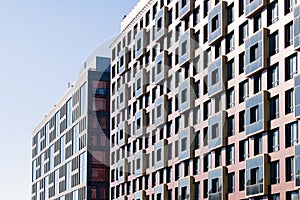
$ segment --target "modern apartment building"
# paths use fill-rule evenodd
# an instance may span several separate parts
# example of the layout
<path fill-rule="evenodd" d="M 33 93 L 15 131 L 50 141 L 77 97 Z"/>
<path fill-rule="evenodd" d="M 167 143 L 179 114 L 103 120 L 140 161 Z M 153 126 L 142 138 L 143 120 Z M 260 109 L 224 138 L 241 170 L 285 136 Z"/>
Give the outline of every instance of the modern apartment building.
<path fill-rule="evenodd" d="M 111 199 L 128 200 L 195 199 L 223 200 L 228 199 L 251 199 L 292 200 L 299 199 L 300 173 L 300 153 L 298 120 L 300 116 L 300 77 L 298 72 L 300 43 L 300 3 L 295 0 L 141 0 L 122 22 L 120 36 L 112 43 L 111 94 L 111 189 L 110 193 Z"/>
<path fill-rule="evenodd" d="M 110 101 L 110 58 L 100 57 L 95 57 L 93 61 L 85 65 L 74 84 L 70 86 L 62 98 L 46 116 L 33 132 L 32 139 L 32 200 L 46 200 L 50 199 L 57 200 L 101 200 L 109 198 L 109 153 Z"/>

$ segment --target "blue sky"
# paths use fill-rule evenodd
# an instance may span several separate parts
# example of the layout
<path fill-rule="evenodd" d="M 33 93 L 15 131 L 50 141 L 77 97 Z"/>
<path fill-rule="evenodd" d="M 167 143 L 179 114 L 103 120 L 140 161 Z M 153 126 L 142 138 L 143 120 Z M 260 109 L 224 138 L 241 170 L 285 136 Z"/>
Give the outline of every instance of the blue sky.
<path fill-rule="evenodd" d="M 136 0 L 44 0 L 0 0 L 0 122 L 0 199 L 18 200 L 25 199 L 30 199 L 31 179 L 31 135 L 33 130 L 63 94 L 67 87 L 67 83 L 75 80 L 82 63 L 89 54 L 98 44 L 119 33 L 121 20 L 139 0 Z"/>

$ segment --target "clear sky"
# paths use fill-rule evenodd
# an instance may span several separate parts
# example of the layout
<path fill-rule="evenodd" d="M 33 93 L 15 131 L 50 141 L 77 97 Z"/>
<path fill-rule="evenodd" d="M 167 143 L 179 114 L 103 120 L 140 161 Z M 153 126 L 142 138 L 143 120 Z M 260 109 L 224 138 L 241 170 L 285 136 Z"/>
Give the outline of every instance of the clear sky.
<path fill-rule="evenodd" d="M 17 200 L 30 199 L 31 181 L 31 136 L 33 130 L 63 94 L 67 87 L 67 83 L 75 80 L 83 61 L 98 44 L 119 33 L 121 20 L 139 0 L 36 0 L 0 0 L 0 129 L 0 200 Z"/>

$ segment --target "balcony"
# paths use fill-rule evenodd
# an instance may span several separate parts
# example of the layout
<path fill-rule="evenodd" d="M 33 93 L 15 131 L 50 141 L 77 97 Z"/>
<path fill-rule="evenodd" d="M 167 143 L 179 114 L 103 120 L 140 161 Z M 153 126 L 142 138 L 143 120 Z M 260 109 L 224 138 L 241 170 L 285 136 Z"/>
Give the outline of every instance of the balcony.
<path fill-rule="evenodd" d="M 128 130 L 128 125 L 127 121 L 123 121 L 125 122 L 120 123 L 118 127 L 118 143 L 119 147 L 120 147 L 127 144 L 129 129 Z"/>
<path fill-rule="evenodd" d="M 268 93 L 267 91 L 263 91 L 248 99 L 246 101 L 246 135 L 249 136 L 249 137 L 258 133 L 263 132 L 267 130 L 268 114 L 268 110 L 269 110 L 267 105 L 268 99 Z"/>
<path fill-rule="evenodd" d="M 249 77 L 260 71 L 261 71 L 266 68 L 267 64 L 268 53 L 267 50 L 268 50 L 267 45 L 268 38 L 267 35 L 267 29 L 262 28 L 262 30 L 258 32 L 254 35 L 247 39 L 245 43 L 246 51 L 246 76 Z"/>
<path fill-rule="evenodd" d="M 128 88 L 127 84 L 124 84 L 119 90 L 118 105 L 118 109 L 121 110 L 127 107 L 128 105 Z"/>
<path fill-rule="evenodd" d="M 295 187 L 299 188 L 300 186 L 300 144 L 296 145 L 295 146 Z"/>
<path fill-rule="evenodd" d="M 162 39 L 167 33 L 167 27 L 168 23 L 167 18 L 168 14 L 167 16 L 168 9 L 167 7 L 163 7 L 157 14 L 155 18 L 155 39 L 158 40 Z"/>
<path fill-rule="evenodd" d="M 168 74 L 168 69 L 169 67 L 167 65 L 167 51 L 164 51 L 156 57 L 155 64 L 155 81 L 157 84 L 166 79 Z"/>
<path fill-rule="evenodd" d="M 182 35 L 181 36 L 179 42 L 179 65 L 182 66 L 186 64 L 193 59 L 194 59 L 194 37 L 194 30 L 190 28 Z"/>
<path fill-rule="evenodd" d="M 136 41 L 135 48 L 135 58 L 138 59 L 143 55 L 144 55 L 145 51 L 146 43 L 146 31 L 145 29 L 141 29 L 137 34 L 135 40 Z"/>
<path fill-rule="evenodd" d="M 246 160 L 246 195 L 248 198 L 256 196 L 266 195 L 268 192 L 268 182 L 269 172 L 268 159 L 269 159 L 267 154 L 263 154 L 263 155 L 258 156 Z"/>
<path fill-rule="evenodd" d="M 146 69 L 142 68 L 144 69 L 142 69 L 136 74 L 135 79 L 136 80 L 135 83 L 135 94 L 136 98 L 138 98 L 145 93 L 146 87 Z"/>
<path fill-rule="evenodd" d="M 144 191 L 139 191 L 135 193 L 134 196 L 134 200 L 146 200 L 146 192 Z"/>
<path fill-rule="evenodd" d="M 294 8 L 294 47 L 296 51 L 300 51 L 300 5 L 299 5 Z"/>
<path fill-rule="evenodd" d="M 145 134 L 145 129 L 146 129 L 145 125 L 146 119 L 146 110 L 144 109 L 140 110 L 135 114 L 135 133 L 134 133 L 136 137 L 139 137 Z"/>
<path fill-rule="evenodd" d="M 154 189 L 154 200 L 158 200 L 167 199 L 167 185 L 165 184 L 157 186 Z"/>
<path fill-rule="evenodd" d="M 155 115 L 154 117 L 155 121 L 155 125 L 158 126 L 164 124 L 167 120 L 167 114 L 168 116 L 167 107 L 167 95 L 164 95 L 160 97 L 155 101 Z"/>
<path fill-rule="evenodd" d="M 180 113 L 182 113 L 190 109 L 193 109 L 194 107 L 195 95 L 195 91 L 193 90 L 194 86 L 194 79 L 191 77 L 188 78 L 180 84 L 179 89 L 179 109 Z"/>
<path fill-rule="evenodd" d="M 192 0 L 181 0 L 179 1 L 180 11 L 180 19 L 182 19 L 186 17 L 191 11 L 193 9 L 193 5 L 194 1 Z"/>
<path fill-rule="evenodd" d="M 225 23 L 226 15 L 226 3 L 225 1 L 221 1 L 211 10 L 210 11 L 208 15 L 208 30 L 209 28 L 208 41 L 209 45 L 212 45 L 217 41 L 223 37 L 226 33 L 226 21 Z"/>
<path fill-rule="evenodd" d="M 208 132 L 209 136 L 208 148 L 211 150 L 224 146 L 226 142 L 226 136 L 225 138 L 226 128 L 226 111 L 220 111 L 220 112 L 212 116 L 208 119 Z"/>
<path fill-rule="evenodd" d="M 299 75 L 295 77 L 294 80 L 295 96 L 295 117 L 299 119 L 300 119 L 300 75 Z"/>
<path fill-rule="evenodd" d="M 124 48 L 120 51 L 119 58 L 119 69 L 118 71 L 120 75 L 124 73 L 128 68 L 128 50 L 126 46 L 125 48 Z"/>
<path fill-rule="evenodd" d="M 168 140 L 164 139 L 155 144 L 154 148 L 155 150 L 155 154 L 154 158 L 155 162 L 155 169 L 157 170 L 166 167 L 168 159 L 167 156 L 167 141 Z"/>
<path fill-rule="evenodd" d="M 222 166 L 222 167 L 217 168 L 208 172 L 208 200 L 225 200 L 226 198 L 226 191 L 225 191 L 227 183 L 226 171 L 226 167 Z"/>
<path fill-rule="evenodd" d="M 138 177 L 144 175 L 146 171 L 146 165 L 145 152 L 146 151 L 142 150 L 140 151 L 136 153 L 135 153 L 134 157 L 135 161 L 134 172 L 135 177 Z"/>
<path fill-rule="evenodd" d="M 127 159 L 122 159 L 118 161 L 118 179 L 119 183 L 123 183 L 126 182 L 128 177 L 127 178 L 128 172 L 128 164 Z"/>
<path fill-rule="evenodd" d="M 180 161 L 192 158 L 194 154 L 194 128 L 190 126 L 190 127 L 184 129 L 179 132 L 179 153 L 179 158 L 178 158 Z"/>
<path fill-rule="evenodd" d="M 221 56 L 219 59 L 209 64 L 208 69 L 208 93 L 209 97 L 211 97 L 224 91 L 225 91 L 225 86 L 226 74 L 224 70 L 225 68 L 226 61 L 226 57 L 225 56 Z"/>
<path fill-rule="evenodd" d="M 187 177 L 179 180 L 178 186 L 179 192 L 179 199 L 184 200 L 195 200 L 194 197 L 194 177 L 190 176 Z"/>
<path fill-rule="evenodd" d="M 266 5 L 266 0 L 245 0 L 245 5 L 246 5 L 245 9 L 245 13 L 246 17 L 250 18 Z"/>

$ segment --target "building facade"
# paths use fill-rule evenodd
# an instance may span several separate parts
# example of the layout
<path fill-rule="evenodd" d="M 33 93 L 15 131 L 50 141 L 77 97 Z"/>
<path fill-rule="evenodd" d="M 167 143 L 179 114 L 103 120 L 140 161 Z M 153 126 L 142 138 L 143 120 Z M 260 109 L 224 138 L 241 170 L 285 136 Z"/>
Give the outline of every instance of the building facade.
<path fill-rule="evenodd" d="M 111 92 L 111 188 L 110 193 L 111 199 L 143 200 L 178 199 L 207 199 L 211 200 L 232 199 L 299 199 L 300 173 L 299 119 L 300 115 L 300 78 L 298 70 L 300 43 L 300 3 L 292 0 L 141 0 L 124 19 L 121 25 L 121 33 L 112 45 Z"/>
<path fill-rule="evenodd" d="M 109 143 L 110 111 L 109 107 L 110 99 L 110 59 L 103 57 L 96 57 L 89 65 L 82 70 L 76 81 L 66 92 L 62 98 L 42 121 L 33 132 L 32 139 L 32 200 L 45 200 L 49 199 L 62 200 L 103 200 L 109 198 Z"/>

